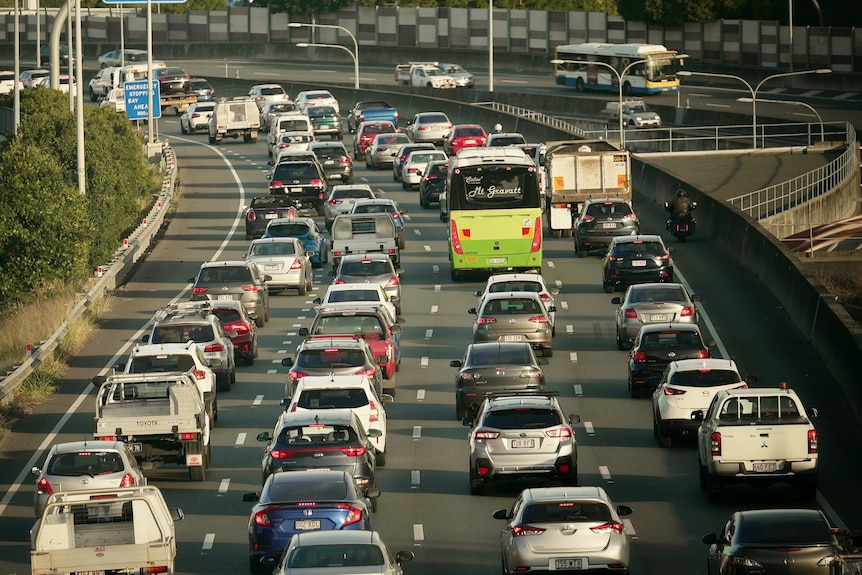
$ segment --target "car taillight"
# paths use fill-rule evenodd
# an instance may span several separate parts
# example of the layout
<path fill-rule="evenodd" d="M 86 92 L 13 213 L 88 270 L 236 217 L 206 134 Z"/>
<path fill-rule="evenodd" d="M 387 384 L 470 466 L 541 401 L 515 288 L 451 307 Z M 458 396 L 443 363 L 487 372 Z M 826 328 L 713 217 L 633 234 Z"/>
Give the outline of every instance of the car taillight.
<path fill-rule="evenodd" d="M 294 452 L 293 450 L 270 450 L 270 456 L 274 459 L 286 459 L 292 457 Z"/>
<path fill-rule="evenodd" d="M 637 217 L 636 214 L 632 213 L 630 214 L 628 214 L 623 217 L 623 220 L 637 221 Z"/>
<path fill-rule="evenodd" d="M 193 290 L 193 294 L 203 294 L 208 292 L 208 288 L 206 287 L 194 287 Z"/>
<path fill-rule="evenodd" d="M 229 326 L 229 329 L 237 332 L 237 335 L 242 335 L 247 334 L 250 330 L 249 326 L 242 323 L 237 323 Z"/>
<path fill-rule="evenodd" d="M 710 351 L 707 347 L 698 351 L 697 356 L 698 359 L 702 359 L 709 358 L 710 356 Z"/>
<path fill-rule="evenodd" d="M 293 263 L 291 265 L 289 269 L 292 270 L 297 270 L 302 268 L 302 265 L 300 260 L 299 259 L 295 259 Z"/>
<path fill-rule="evenodd" d="M 686 391 L 684 390 L 679 389 L 670 387 L 664 387 L 663 391 L 664 395 L 671 396 L 682 395 L 686 393 Z"/>
<path fill-rule="evenodd" d="M 344 164 L 351 164 L 352 162 L 352 160 L 348 157 L 343 157 L 339 158 L 339 163 Z"/>
<path fill-rule="evenodd" d="M 669 258 L 669 253 L 666 253 L 662 254 L 655 256 L 656 259 L 663 260 L 668 260 Z"/>
<path fill-rule="evenodd" d="M 818 454 L 818 446 L 817 431 L 813 429 L 808 431 L 808 454 Z"/>
<path fill-rule="evenodd" d="M 694 314 L 694 307 L 692 306 L 683 306 L 682 311 L 681 309 L 680 316 L 683 317 L 692 317 Z"/>
<path fill-rule="evenodd" d="M 585 215 L 583 218 L 583 221 L 589 223 L 589 222 L 593 222 L 595 219 L 594 217 L 589 215 Z"/>
<path fill-rule="evenodd" d="M 618 533 L 622 533 L 623 528 L 623 524 L 620 522 L 610 522 L 591 528 L 590 530 L 595 533 L 608 533 L 612 531 Z"/>
<path fill-rule="evenodd" d="M 370 378 L 374 378 L 376 375 L 376 369 L 372 368 L 368 368 L 357 372 L 356 375 L 365 376 L 369 377 Z"/>
<path fill-rule="evenodd" d="M 366 447 L 348 447 L 341 450 L 344 455 L 352 457 L 357 457 L 365 455 L 366 451 Z"/>
<path fill-rule="evenodd" d="M 345 520 L 343 525 L 345 526 L 359 522 L 362 518 L 362 513 L 361 509 L 343 503 L 334 504 L 336 508 L 347 510 L 347 517 Z"/>
<path fill-rule="evenodd" d="M 472 373 L 462 373 L 458 375 L 459 380 L 467 382 L 472 381 L 474 377 Z"/>
<path fill-rule="evenodd" d="M 384 146 L 378 146 L 376 150 L 379 153 L 384 152 L 388 149 Z"/>
<path fill-rule="evenodd" d="M 539 370 L 527 370 L 521 372 L 519 377 L 523 379 L 527 379 L 538 378 L 542 376 L 542 372 Z"/>
<path fill-rule="evenodd" d="M 277 187 L 283 187 L 283 185 L 284 185 L 282 181 L 281 181 L 274 180 L 270 181 L 270 188 Z"/>
<path fill-rule="evenodd" d="M 376 405 L 373 401 L 369 401 L 369 408 L 370 412 L 369 421 L 374 422 L 378 421 L 378 411 Z"/>
<path fill-rule="evenodd" d="M 399 280 L 397 276 L 393 275 L 387 282 L 384 287 L 394 287 L 399 285 Z"/>
<path fill-rule="evenodd" d="M 198 118 L 202 116 L 198 113 L 193 113 L 191 117 L 194 118 Z"/>
<path fill-rule="evenodd" d="M 458 233 L 458 228 L 456 223 L 454 219 L 450 221 L 450 235 L 452 247 L 453 251 L 457 254 L 463 254 L 463 250 Z"/>
<path fill-rule="evenodd" d="M 256 215 L 254 211 L 253 210 L 249 210 L 247 214 L 247 220 L 250 221 L 255 221 L 256 219 Z"/>
<path fill-rule="evenodd" d="M 498 438 L 500 434 L 499 432 L 480 429 L 474 432 L 474 438 L 478 441 L 493 440 Z"/>
<path fill-rule="evenodd" d="M 308 374 L 300 371 L 290 371 L 288 374 L 288 378 L 294 381 L 298 381 L 302 378 L 304 377 L 308 377 Z"/>
<path fill-rule="evenodd" d="M 311 180 L 310 185 L 318 187 L 324 186 L 325 184 L 324 180 L 319 178 L 315 178 Z"/>
<path fill-rule="evenodd" d="M 333 283 L 336 284 L 345 284 L 345 281 L 341 278 L 336 278 Z"/>
<path fill-rule="evenodd" d="M 529 321 L 537 323 L 548 323 L 548 318 L 544 316 L 533 316 L 529 318 Z"/>
<path fill-rule="evenodd" d="M 477 324 L 480 325 L 484 325 L 494 323 L 496 323 L 496 319 L 492 317 L 482 317 L 478 319 Z"/>
<path fill-rule="evenodd" d="M 545 293 L 541 293 L 543 294 L 540 294 L 540 297 L 543 301 L 547 301 L 546 302 L 551 300 L 550 294 Z"/>
<path fill-rule="evenodd" d="M 278 509 L 275 507 L 268 507 L 264 509 L 255 513 L 254 516 L 254 520 L 257 525 L 268 527 L 272 527 L 272 524 L 268 514 L 269 512 Z"/>
<path fill-rule="evenodd" d="M 545 532 L 545 529 L 533 526 L 524 525 L 511 526 L 511 533 L 513 537 L 530 536 L 539 535 Z"/>
<path fill-rule="evenodd" d="M 559 428 L 548 430 L 545 433 L 548 437 L 553 438 L 563 439 L 572 438 L 573 434 L 571 429 L 567 427 L 559 427 Z"/>
<path fill-rule="evenodd" d="M 224 351 L 224 346 L 220 343 L 213 343 L 215 344 L 210 344 L 205 347 L 204 350 L 205 353 L 219 353 Z"/>
<path fill-rule="evenodd" d="M 535 253 L 540 251 L 542 247 L 542 225 L 541 216 L 536 218 L 533 231 L 533 239 L 531 245 L 531 253 Z"/>
<path fill-rule="evenodd" d="M 636 319 L 639 317 L 635 308 L 626 308 L 624 311 L 624 317 L 627 319 Z"/>
<path fill-rule="evenodd" d="M 260 291 L 260 286 L 253 284 L 248 284 L 241 286 L 241 290 L 248 292 L 256 292 Z"/>
<path fill-rule="evenodd" d="M 340 201 L 342 200 L 335 199 L 331 199 L 327 202 L 331 205 L 335 205 L 343 202 Z"/>
<path fill-rule="evenodd" d="M 721 456 L 721 432 L 713 432 L 711 435 L 711 442 L 710 444 L 711 454 L 715 456 Z"/>
<path fill-rule="evenodd" d="M 36 487 L 38 492 L 42 492 L 48 495 L 52 495 L 53 491 L 52 487 L 47 479 L 42 478 L 38 480 Z"/>
<path fill-rule="evenodd" d="M 207 375 L 205 371 L 201 370 L 194 370 L 192 373 L 196 380 L 203 380 L 205 379 Z"/>
<path fill-rule="evenodd" d="M 131 474 L 125 473 L 120 481 L 119 487 L 131 487 L 135 485 L 135 481 Z"/>
<path fill-rule="evenodd" d="M 647 359 L 647 356 L 645 352 L 641 351 L 638 351 L 634 353 L 633 357 L 633 361 L 636 363 L 646 363 Z"/>
<path fill-rule="evenodd" d="M 419 169 L 416 167 L 411 167 L 409 168 L 408 169 L 408 173 L 415 173 L 419 172 Z"/>
<path fill-rule="evenodd" d="M 180 433 L 178 437 L 181 440 L 186 441 L 190 441 L 199 440 L 201 436 L 197 433 L 191 432 L 184 433 Z"/>

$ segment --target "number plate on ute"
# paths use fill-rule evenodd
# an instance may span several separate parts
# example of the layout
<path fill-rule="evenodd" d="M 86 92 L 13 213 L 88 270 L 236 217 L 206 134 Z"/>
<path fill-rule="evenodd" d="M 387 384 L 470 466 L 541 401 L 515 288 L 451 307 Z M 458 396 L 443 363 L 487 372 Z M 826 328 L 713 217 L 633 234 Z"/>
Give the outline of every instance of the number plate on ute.
<path fill-rule="evenodd" d="M 531 438 L 527 439 L 513 439 L 510 446 L 514 449 L 531 448 L 535 448 L 535 439 Z"/>
<path fill-rule="evenodd" d="M 300 187 L 294 187 L 289 190 L 294 193 L 299 193 L 303 191 L 304 190 Z"/>
<path fill-rule="evenodd" d="M 645 267 L 646 265 L 646 260 L 632 260 L 631 264 L 633 268 L 634 267 Z"/>
<path fill-rule="evenodd" d="M 295 529 L 299 531 L 300 530 L 318 530 L 321 526 L 321 522 L 318 520 L 296 520 L 295 523 Z"/>
<path fill-rule="evenodd" d="M 551 560 L 550 567 L 551 570 L 585 570 L 589 568 L 587 558 L 572 558 L 570 559 L 555 559 Z"/>
<path fill-rule="evenodd" d="M 775 472 L 777 468 L 776 463 L 772 462 L 765 462 L 761 463 L 752 463 L 752 470 L 757 473 L 766 473 Z"/>

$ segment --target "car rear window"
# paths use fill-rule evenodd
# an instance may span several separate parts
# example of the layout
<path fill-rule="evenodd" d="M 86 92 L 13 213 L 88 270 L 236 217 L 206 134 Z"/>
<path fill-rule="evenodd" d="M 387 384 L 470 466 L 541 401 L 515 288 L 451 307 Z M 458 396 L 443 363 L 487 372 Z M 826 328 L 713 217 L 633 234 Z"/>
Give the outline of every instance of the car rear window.
<path fill-rule="evenodd" d="M 434 115 L 429 115 L 421 116 L 418 122 L 424 124 L 433 123 L 448 123 L 449 121 L 445 115 L 441 114 Z"/>
<path fill-rule="evenodd" d="M 357 441 L 358 437 L 352 427 L 345 425 L 329 425 L 321 423 L 284 428 L 280 433 L 275 444 L 280 446 L 291 445 L 295 447 L 306 445 L 342 445 Z"/>
<path fill-rule="evenodd" d="M 366 566 L 384 565 L 384 560 L 382 552 L 376 545 L 368 544 L 328 544 L 324 545 L 296 547 L 287 561 L 289 568 L 294 569 L 323 568 L 352 568 Z"/>
<path fill-rule="evenodd" d="M 563 424 L 560 415 L 556 410 L 543 408 L 514 408 L 512 409 L 503 409 L 490 411 L 486 416 L 483 423 L 485 426 L 497 429 L 520 429 L 524 430 L 535 429 L 542 429 Z"/>
<path fill-rule="evenodd" d="M 354 199 L 372 199 L 374 196 L 371 191 L 359 188 L 351 188 L 349 189 L 335 190 L 332 194 L 332 199 L 339 199 L 343 198 Z"/>
<path fill-rule="evenodd" d="M 366 355 L 360 350 L 331 348 L 333 349 L 318 350 L 312 349 L 303 350 L 299 355 L 296 363 L 297 367 L 308 368 L 329 368 L 360 367 L 366 364 Z"/>
<path fill-rule="evenodd" d="M 318 177 L 318 172 L 310 163 L 293 163 L 289 164 L 278 164 L 272 177 L 273 180 L 304 181 Z"/>
<path fill-rule="evenodd" d="M 616 255 L 660 255 L 666 253 L 664 246 L 658 242 L 653 242 L 646 241 L 642 242 L 630 242 L 618 243 L 614 251 Z"/>
<path fill-rule="evenodd" d="M 679 371 L 673 374 L 668 383 L 675 385 L 693 387 L 708 387 L 724 385 L 735 383 L 740 381 L 738 373 L 733 370 L 715 369 L 705 369 L 685 371 Z"/>
<path fill-rule="evenodd" d="M 253 256 L 293 255 L 296 255 L 295 244 L 291 243 L 262 243 L 253 245 L 251 251 Z"/>
<path fill-rule="evenodd" d="M 388 123 L 386 124 L 373 124 L 367 125 L 363 131 L 364 134 L 395 133 L 395 128 L 392 124 Z"/>
<path fill-rule="evenodd" d="M 289 119 L 287 120 L 280 120 L 278 124 L 278 130 L 283 131 L 303 131 L 308 129 L 309 125 L 307 119 Z"/>
<path fill-rule="evenodd" d="M 141 356 L 132 358 L 129 373 L 136 373 L 167 372 L 176 371 L 187 371 L 195 368 L 195 363 L 192 357 L 186 354 L 179 354 L 177 355 L 165 355 Z"/>
<path fill-rule="evenodd" d="M 300 484 L 296 482 L 272 482 L 261 498 L 276 502 L 332 501 L 342 501 L 347 494 L 347 485 L 341 481 L 327 481 L 323 482 L 315 480 L 304 484 Z"/>
<path fill-rule="evenodd" d="M 260 89 L 260 95 L 282 95 L 285 93 L 282 87 L 267 87 Z"/>
<path fill-rule="evenodd" d="M 621 217 L 632 213 L 631 209 L 627 203 L 619 202 L 609 202 L 607 203 L 597 203 L 589 205 L 586 212 L 587 216 L 598 217 Z"/>
<path fill-rule="evenodd" d="M 348 155 L 346 151 L 343 147 L 337 146 L 322 146 L 313 148 L 313 152 L 320 158 L 325 158 L 325 159 L 345 157 Z"/>
<path fill-rule="evenodd" d="M 302 391 L 297 402 L 297 406 L 307 409 L 333 409 L 344 408 L 353 409 L 363 407 L 369 404 L 366 392 L 360 388 L 352 388 L 348 389 L 330 389 L 310 390 Z"/>
<path fill-rule="evenodd" d="M 448 169 L 446 165 L 439 165 L 433 165 L 429 167 L 427 172 L 426 177 L 434 178 L 445 177 L 447 173 Z"/>
<path fill-rule="evenodd" d="M 267 229 L 267 234 L 272 237 L 298 237 L 307 234 L 309 231 L 309 226 L 303 222 L 293 222 L 274 225 L 269 225 Z"/>
<path fill-rule="evenodd" d="M 151 343 L 184 343 L 188 341 L 194 341 L 199 343 L 213 341 L 215 338 L 211 325 L 181 325 L 173 324 L 165 326 L 160 325 L 155 328 L 151 339 Z"/>
<path fill-rule="evenodd" d="M 354 276 L 372 276 L 388 274 L 392 274 L 392 267 L 389 261 L 370 260 L 366 261 L 343 262 L 341 266 L 341 275 Z"/>
<path fill-rule="evenodd" d="M 287 135 L 283 135 L 281 138 L 281 143 L 305 143 L 314 141 L 313 135 L 309 134 L 291 134 Z"/>
<path fill-rule="evenodd" d="M 504 348 L 497 346 L 485 346 L 478 348 L 473 347 L 467 362 L 473 366 L 489 366 L 505 364 L 509 365 L 514 364 L 521 364 L 528 365 L 533 363 L 533 359 L 529 350 L 525 346 L 515 350 L 511 347 Z"/>
<path fill-rule="evenodd" d="M 395 213 L 394 207 L 390 204 L 366 204 L 364 205 L 358 205 L 354 207 L 353 213 Z"/>
<path fill-rule="evenodd" d="M 665 286 L 661 287 L 641 288 L 633 287 L 629 299 L 629 303 L 656 302 L 684 302 L 688 299 L 683 289 L 677 286 Z"/>
<path fill-rule="evenodd" d="M 46 471 L 48 475 L 65 476 L 72 476 L 108 474 L 122 471 L 124 467 L 122 459 L 118 453 L 109 451 L 82 451 L 72 453 L 56 454 L 49 463 Z"/>
<path fill-rule="evenodd" d="M 214 268 L 206 268 L 202 270 L 199 279 L 199 284 L 245 283 L 252 282 L 253 280 L 251 273 L 248 267 L 242 266 L 243 267 L 236 266 L 230 267 L 229 266 Z"/>
<path fill-rule="evenodd" d="M 357 302 L 381 302 L 381 296 L 379 290 L 367 289 L 358 289 L 354 290 L 342 290 L 332 291 L 327 298 L 326 303 Z"/>
<path fill-rule="evenodd" d="M 640 347 L 645 349 L 654 348 L 677 347 L 702 347 L 703 344 L 698 331 L 680 330 L 665 330 L 643 333 Z"/>
<path fill-rule="evenodd" d="M 238 310 L 231 308 L 213 308 L 213 314 L 224 324 L 230 323 L 238 321 L 242 318 Z"/>
<path fill-rule="evenodd" d="M 785 418 L 797 418 L 801 416 L 798 406 L 793 398 L 786 396 L 754 396 L 750 397 L 729 398 L 722 406 L 719 418 L 723 420 L 748 420 Z"/>
<path fill-rule="evenodd" d="M 583 522 L 607 522 L 612 518 L 607 506 L 603 503 L 593 502 L 563 501 L 565 502 L 552 502 L 529 505 L 523 512 L 523 522 L 532 524 L 537 523 L 560 523 Z"/>
<path fill-rule="evenodd" d="M 307 112 L 309 116 L 318 116 L 335 115 L 336 113 L 334 107 L 330 106 L 315 106 L 307 108 Z"/>
<path fill-rule="evenodd" d="M 273 104 L 268 108 L 269 113 L 279 113 L 292 112 L 297 110 L 295 103 L 291 102 L 281 103 Z"/>
<path fill-rule="evenodd" d="M 373 315 L 348 315 L 344 316 L 334 316 L 322 317 L 316 326 L 313 335 L 355 334 L 362 336 L 367 339 L 373 339 L 375 335 L 378 337 L 384 333 L 384 327 L 379 318 Z"/>
<path fill-rule="evenodd" d="M 502 298 L 487 301 L 482 313 L 483 316 L 498 314 L 533 314 L 542 312 L 541 308 L 536 300 L 520 298 Z"/>
<path fill-rule="evenodd" d="M 481 137 L 485 135 L 481 128 L 474 128 L 462 128 L 458 130 L 457 135 L 459 137 Z"/>
<path fill-rule="evenodd" d="M 795 517 L 779 513 L 771 517 L 759 517 L 755 520 L 744 520 L 737 523 L 737 539 L 747 546 L 759 546 L 788 548 L 798 546 L 802 547 L 821 544 L 831 545 L 833 541 L 829 531 L 828 524 L 815 516 Z"/>

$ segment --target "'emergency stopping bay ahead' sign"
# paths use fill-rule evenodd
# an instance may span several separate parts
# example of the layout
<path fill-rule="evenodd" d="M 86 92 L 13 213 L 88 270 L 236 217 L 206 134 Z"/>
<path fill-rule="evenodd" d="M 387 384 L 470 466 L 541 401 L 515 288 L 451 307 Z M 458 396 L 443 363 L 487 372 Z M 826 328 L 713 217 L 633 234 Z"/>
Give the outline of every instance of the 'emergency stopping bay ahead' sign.
<path fill-rule="evenodd" d="M 124 83 L 126 112 L 130 120 L 148 120 L 147 85 L 146 81 L 131 81 Z M 153 80 L 152 84 L 153 118 L 161 118 L 161 113 L 159 83 Z"/>

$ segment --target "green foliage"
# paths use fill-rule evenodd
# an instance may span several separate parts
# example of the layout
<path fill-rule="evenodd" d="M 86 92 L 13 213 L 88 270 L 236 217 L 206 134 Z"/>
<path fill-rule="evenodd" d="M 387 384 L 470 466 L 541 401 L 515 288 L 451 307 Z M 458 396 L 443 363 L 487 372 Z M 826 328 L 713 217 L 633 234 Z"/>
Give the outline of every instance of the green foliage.
<path fill-rule="evenodd" d="M 354 4 L 353 0 L 254 0 L 254 6 L 268 6 L 273 13 L 282 12 L 298 16 L 306 16 L 314 14 L 327 13 L 332 13 Z"/>

